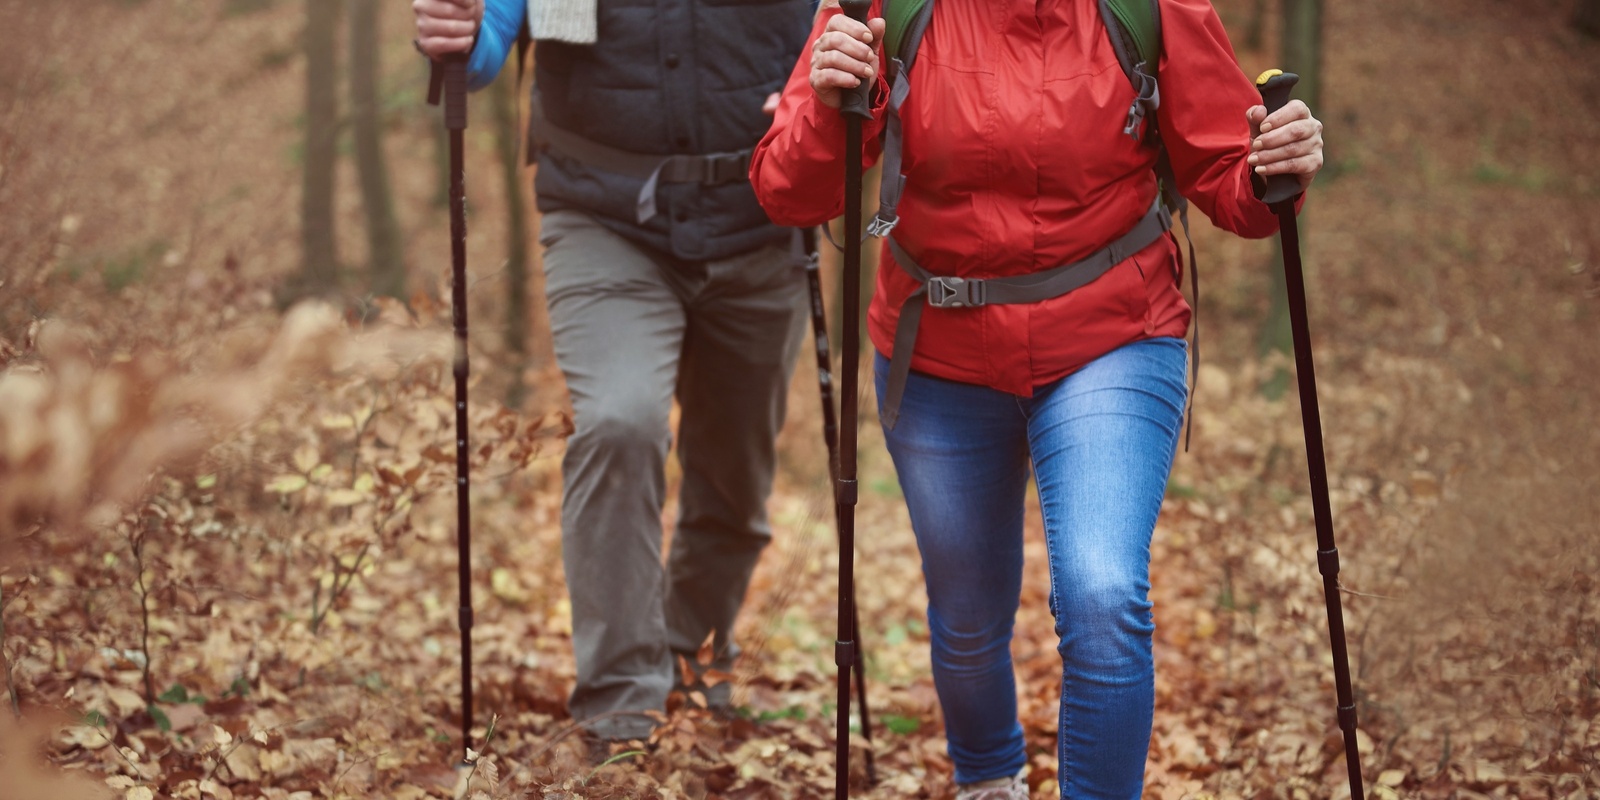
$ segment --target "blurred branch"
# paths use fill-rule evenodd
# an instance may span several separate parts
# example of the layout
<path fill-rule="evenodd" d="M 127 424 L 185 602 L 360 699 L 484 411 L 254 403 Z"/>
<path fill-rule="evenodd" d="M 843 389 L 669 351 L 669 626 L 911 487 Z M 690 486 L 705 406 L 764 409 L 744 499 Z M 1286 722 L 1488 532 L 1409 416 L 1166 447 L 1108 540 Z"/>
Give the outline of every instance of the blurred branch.
<path fill-rule="evenodd" d="M 142 520 L 136 525 L 130 525 L 128 535 L 129 544 L 133 554 L 137 573 L 136 586 L 140 596 L 141 618 L 141 650 L 144 656 L 144 662 L 142 666 L 145 698 L 147 705 L 154 706 L 156 698 L 153 688 L 152 671 L 153 658 L 149 646 L 150 620 L 149 597 L 150 593 L 145 578 L 144 543 L 148 528 Z"/>
<path fill-rule="evenodd" d="M 19 697 L 14 680 L 14 668 L 5 645 L 6 641 L 5 610 L 10 603 L 4 596 L 4 577 L 0 575 L 0 670 L 4 671 L 7 689 L 14 716 L 21 718 Z"/>
<path fill-rule="evenodd" d="M 334 572 L 333 578 L 326 604 L 318 608 L 321 595 L 321 576 L 318 576 L 313 598 L 313 615 L 309 629 L 312 634 L 317 634 L 327 615 L 358 574 L 371 547 L 370 542 L 361 546 L 351 567 L 345 569 L 341 563 L 337 554 L 331 556 Z"/>

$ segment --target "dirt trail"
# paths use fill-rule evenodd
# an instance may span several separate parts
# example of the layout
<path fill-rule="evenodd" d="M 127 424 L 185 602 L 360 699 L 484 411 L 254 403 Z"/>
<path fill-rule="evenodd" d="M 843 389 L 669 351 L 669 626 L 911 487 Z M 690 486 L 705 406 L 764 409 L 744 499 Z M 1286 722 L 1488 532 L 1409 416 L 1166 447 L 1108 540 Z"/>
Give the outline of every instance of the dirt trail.
<path fill-rule="evenodd" d="M 1306 222 L 1312 313 L 1368 783 L 1375 797 L 1590 797 L 1600 793 L 1599 427 L 1600 215 L 1600 43 L 1570 31 L 1563 2 L 1343 0 L 1328 4 L 1325 119 L 1331 164 L 1313 192 Z M 162 518 L 139 565 L 125 524 L 79 540 L 49 529 L 30 533 L 0 561 L 6 662 L 24 706 L 62 708 L 79 723 L 50 733 L 53 761 L 131 797 L 456 797 L 463 793 L 448 768 L 455 693 L 453 514 L 446 477 L 428 446 L 448 422 L 446 373 L 424 365 L 386 382 L 351 378 L 300 396 L 189 467 L 159 479 L 135 520 Z M 95 2 L 23 5 L 18 39 L 0 50 L 0 213 L 0 361 L 32 369 L 29 327 L 40 316 L 82 325 L 97 363 L 113 366 L 159 350 L 198 370 L 226 366 L 279 325 L 272 292 L 298 268 L 299 3 Z M 1273 242 L 1240 242 L 1199 223 L 1205 347 L 1194 448 L 1180 457 L 1153 548 L 1159 698 L 1147 797 L 1344 797 L 1297 407 L 1257 391 L 1277 365 L 1252 358 Z M 558 558 L 559 381 L 546 369 L 519 415 L 481 407 L 474 437 L 487 443 L 476 491 L 480 724 L 500 718 L 472 787 L 493 796 L 804 798 L 831 794 L 833 547 L 811 367 L 796 374 L 773 517 L 778 535 L 752 586 L 736 694 L 749 719 L 719 721 L 685 701 L 650 753 L 592 772 L 582 763 L 565 717 L 570 628 Z M 861 593 L 882 783 L 858 796 L 944 798 L 953 793 L 929 677 L 919 562 L 881 437 L 869 423 L 862 439 Z M 437 295 L 447 262 L 445 217 L 433 205 L 433 154 L 404 12 L 385 16 L 389 148 L 414 285 Z M 1015 651 L 1036 796 L 1054 796 L 1056 701 L 1059 681 L 1036 510 Z M 493 277 L 504 237 L 491 136 L 482 124 L 470 132 L 474 318 L 486 326 L 503 312 Z M 348 162 L 340 172 L 341 251 L 347 264 L 361 264 L 360 208 Z M 484 399 L 511 379 L 493 371 L 499 336 L 475 339 Z M 140 640 L 148 631 L 164 724 L 145 707 Z M 1255 3 L 1222 0 L 1224 19 L 1238 31 Z M 1240 52 L 1248 74 L 1274 65 L 1264 53 Z M 439 327 L 438 309 L 422 302 L 422 325 Z"/>

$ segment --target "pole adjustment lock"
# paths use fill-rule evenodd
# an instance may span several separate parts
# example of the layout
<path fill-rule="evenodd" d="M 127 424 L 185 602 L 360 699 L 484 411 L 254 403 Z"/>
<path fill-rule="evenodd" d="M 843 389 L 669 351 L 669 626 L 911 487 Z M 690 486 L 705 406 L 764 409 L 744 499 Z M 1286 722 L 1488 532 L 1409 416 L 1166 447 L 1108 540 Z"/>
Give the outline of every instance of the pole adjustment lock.
<path fill-rule="evenodd" d="M 858 497 L 857 481 L 853 479 L 838 479 L 835 484 L 835 495 L 836 503 L 841 507 L 852 507 L 856 505 Z"/>
<path fill-rule="evenodd" d="M 836 641 L 835 648 L 835 664 L 842 669 L 848 670 L 855 663 L 854 652 L 854 641 Z"/>
<path fill-rule="evenodd" d="M 1338 709 L 1338 718 L 1341 729 L 1345 731 L 1354 731 L 1357 727 L 1357 712 L 1356 708 L 1353 704 L 1348 706 L 1340 706 Z"/>
<path fill-rule="evenodd" d="M 1337 576 L 1340 571 L 1340 565 L 1339 554 L 1337 548 L 1318 551 L 1318 562 L 1320 574 L 1327 577 Z"/>

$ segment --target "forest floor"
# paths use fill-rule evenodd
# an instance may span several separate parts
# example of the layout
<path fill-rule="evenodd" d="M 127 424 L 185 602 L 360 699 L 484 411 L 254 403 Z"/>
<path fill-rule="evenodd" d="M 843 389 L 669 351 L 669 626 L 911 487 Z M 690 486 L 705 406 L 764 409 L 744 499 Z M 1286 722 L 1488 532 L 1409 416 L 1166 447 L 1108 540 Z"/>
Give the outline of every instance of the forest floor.
<path fill-rule="evenodd" d="M 0 712 L 0 798 L 627 797 L 813 798 L 833 793 L 835 558 L 813 367 L 796 371 L 771 512 L 775 530 L 739 624 L 745 654 L 732 676 L 739 719 L 720 719 L 680 696 L 654 741 L 592 769 L 564 706 L 574 671 L 559 547 L 559 459 L 569 420 L 544 338 L 526 368 L 509 368 L 500 333 L 505 202 L 497 179 L 473 178 L 474 547 L 477 768 L 457 771 L 459 671 L 450 371 L 436 356 L 447 322 L 448 229 L 435 197 L 433 116 L 400 8 L 385 16 L 387 146 L 416 294 L 409 305 L 364 301 L 352 266 L 343 311 L 282 310 L 277 297 L 298 269 L 303 4 L 270 0 L 95 2 L 19 6 L 0 65 L 0 435 L 0 699 L 23 713 Z M 1346 0 L 1327 4 L 1323 118 L 1331 161 L 1307 205 L 1305 249 L 1364 774 L 1373 798 L 1600 798 L 1600 405 L 1600 45 L 1569 30 L 1565 2 Z M 1296 397 L 1266 397 L 1286 361 L 1255 356 L 1275 242 L 1240 242 L 1197 218 L 1205 344 L 1192 449 L 1179 457 L 1152 549 L 1158 676 L 1147 798 L 1347 798 Z M 866 737 L 853 738 L 853 796 L 950 798 L 954 789 L 930 676 L 918 555 L 880 435 L 871 420 L 862 429 L 858 564 L 877 782 L 866 781 Z M 1014 651 L 1035 797 L 1055 797 L 1058 670 L 1037 508 L 1030 509 L 1026 577 Z M 361 264 L 361 201 L 348 163 L 338 175 L 342 253 Z M 485 124 L 468 130 L 471 175 L 498 176 L 493 136 Z M 1218 0 L 1225 20 L 1241 43 L 1254 2 Z M 1271 66 L 1272 36 L 1239 52 L 1247 74 Z M 515 385 L 530 389 L 515 408 L 500 404 Z"/>

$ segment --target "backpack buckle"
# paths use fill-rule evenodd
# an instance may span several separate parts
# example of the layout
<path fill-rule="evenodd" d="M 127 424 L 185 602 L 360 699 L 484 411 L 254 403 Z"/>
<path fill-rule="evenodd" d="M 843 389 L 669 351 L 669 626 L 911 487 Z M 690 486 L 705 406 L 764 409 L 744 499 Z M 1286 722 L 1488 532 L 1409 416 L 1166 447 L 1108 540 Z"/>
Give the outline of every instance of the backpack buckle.
<path fill-rule="evenodd" d="M 887 236 L 890 232 L 897 224 L 899 220 L 897 216 L 889 219 L 885 219 L 881 216 L 875 215 L 868 223 L 866 230 L 866 235 L 881 238 Z"/>
<path fill-rule="evenodd" d="M 1125 125 L 1124 132 L 1137 140 L 1143 138 L 1143 123 L 1150 113 L 1159 108 L 1161 100 L 1157 79 L 1146 70 L 1146 64 L 1142 62 L 1133 69 L 1136 97 L 1130 105 Z"/>
<path fill-rule="evenodd" d="M 932 276 L 927 283 L 928 306 L 939 308 L 979 307 L 986 304 L 985 282 L 980 279 L 965 279 L 958 277 Z"/>

